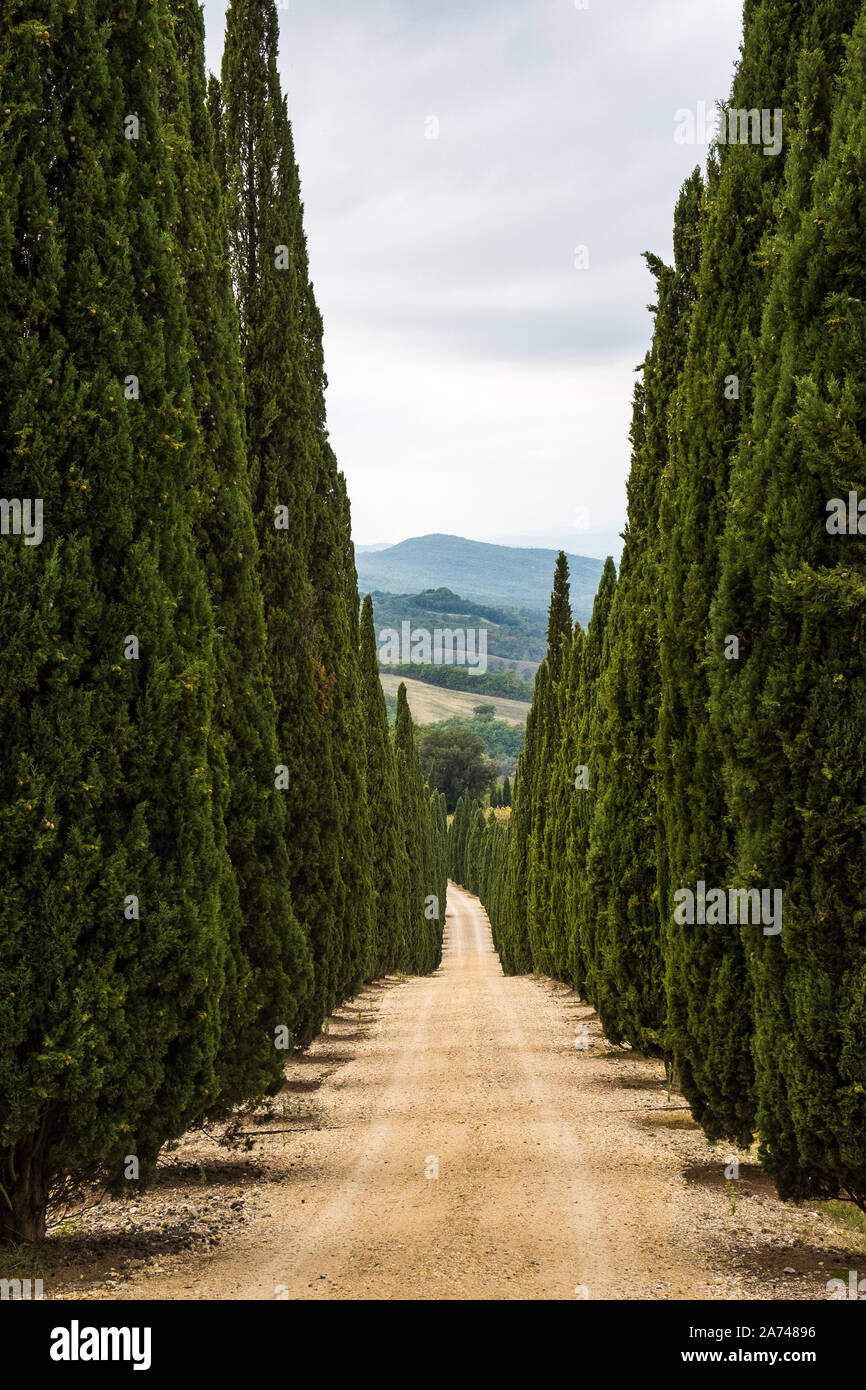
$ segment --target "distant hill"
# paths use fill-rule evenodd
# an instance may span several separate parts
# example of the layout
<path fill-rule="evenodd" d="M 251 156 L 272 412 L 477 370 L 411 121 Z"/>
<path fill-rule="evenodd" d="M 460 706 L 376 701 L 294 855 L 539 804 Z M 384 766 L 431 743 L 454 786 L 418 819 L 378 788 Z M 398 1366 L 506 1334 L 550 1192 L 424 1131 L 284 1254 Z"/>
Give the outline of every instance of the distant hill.
<path fill-rule="evenodd" d="M 402 622 L 408 619 L 415 628 L 485 628 L 488 633 L 488 668 L 492 670 L 513 669 L 530 681 L 547 651 L 547 614 L 486 604 L 460 597 L 448 588 L 440 588 L 415 595 L 399 595 L 377 590 L 371 591 L 377 635 L 385 627 L 400 632 Z"/>
<path fill-rule="evenodd" d="M 360 594 L 377 591 L 400 595 L 415 594 L 427 589 L 450 588 L 466 599 L 539 613 L 547 612 L 553 583 L 557 552 L 551 549 L 509 547 L 440 534 L 430 534 L 375 551 L 362 550 L 356 554 Z M 569 554 L 572 605 L 575 619 L 587 623 L 603 568 L 600 559 Z"/>

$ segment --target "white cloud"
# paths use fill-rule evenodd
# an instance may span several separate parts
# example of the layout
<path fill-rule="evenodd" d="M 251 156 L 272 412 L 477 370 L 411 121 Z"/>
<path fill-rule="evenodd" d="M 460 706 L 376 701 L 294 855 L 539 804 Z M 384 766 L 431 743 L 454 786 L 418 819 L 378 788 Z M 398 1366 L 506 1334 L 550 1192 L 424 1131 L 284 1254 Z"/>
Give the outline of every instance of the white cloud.
<path fill-rule="evenodd" d="M 649 344 L 653 283 L 640 257 L 645 248 L 670 257 L 673 206 L 681 183 L 706 152 L 674 143 L 674 111 L 726 95 L 740 40 L 741 0 L 590 0 L 590 9 L 578 12 L 571 1 L 441 0 L 427 6 L 413 0 L 293 0 L 281 11 L 281 71 L 294 126 L 313 276 L 324 319 L 331 435 L 349 483 L 357 540 L 371 542 L 440 529 L 473 535 L 541 531 L 588 515 L 593 528 L 623 528 L 633 370 Z M 210 65 L 218 69 L 224 5 L 213 0 L 205 5 Z M 590 270 L 574 270 L 574 247 L 581 242 L 590 248 Z M 433 113 L 440 121 L 439 140 L 424 140 L 424 122 Z"/>

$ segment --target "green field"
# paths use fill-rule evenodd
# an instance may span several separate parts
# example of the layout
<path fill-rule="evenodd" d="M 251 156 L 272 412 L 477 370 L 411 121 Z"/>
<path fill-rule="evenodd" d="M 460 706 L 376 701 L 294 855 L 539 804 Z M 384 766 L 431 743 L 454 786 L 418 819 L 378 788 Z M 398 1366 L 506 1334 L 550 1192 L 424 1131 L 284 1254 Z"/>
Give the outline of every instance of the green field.
<path fill-rule="evenodd" d="M 420 724 L 430 724 L 455 716 L 471 720 L 475 707 L 482 703 L 495 705 L 497 719 L 517 725 L 524 725 L 531 703 L 511 699 L 437 687 L 384 672 L 380 677 L 383 689 L 387 695 L 396 696 L 401 680 L 406 686 L 409 705 L 414 720 Z"/>

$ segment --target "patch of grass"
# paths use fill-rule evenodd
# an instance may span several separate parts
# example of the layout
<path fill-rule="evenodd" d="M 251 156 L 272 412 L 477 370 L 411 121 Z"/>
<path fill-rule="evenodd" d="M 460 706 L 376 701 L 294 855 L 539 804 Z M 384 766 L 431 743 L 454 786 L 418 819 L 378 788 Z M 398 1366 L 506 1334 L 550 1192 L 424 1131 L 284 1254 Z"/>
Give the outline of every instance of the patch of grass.
<path fill-rule="evenodd" d="M 660 1109 L 652 1117 L 651 1122 L 662 1125 L 667 1128 L 689 1130 L 693 1131 L 700 1128 L 690 1113 L 680 1111 L 672 1112 Z"/>
<path fill-rule="evenodd" d="M 381 672 L 380 678 L 384 692 L 395 697 L 400 683 L 405 683 L 412 716 L 417 723 L 425 725 L 456 716 L 471 721 L 476 706 L 482 697 L 475 691 L 461 691 L 432 685 L 397 674 Z M 499 720 L 518 726 L 524 726 L 531 702 L 497 696 L 489 699 L 495 706 L 495 717 Z M 527 685 L 527 691 L 531 696 L 531 689 Z"/>
<path fill-rule="evenodd" d="M 47 1239 L 52 1240 L 56 1240 L 75 1235 L 81 1231 L 83 1227 L 83 1223 L 77 1219 L 68 1219 L 63 1221 L 54 1229 L 48 1232 Z"/>
<path fill-rule="evenodd" d="M 816 1203 L 816 1209 L 821 1210 L 848 1233 L 854 1234 L 857 1238 L 856 1243 L 859 1249 L 866 1253 L 866 1214 L 852 1203 L 836 1200 Z"/>
<path fill-rule="evenodd" d="M 22 1278 L 43 1277 L 46 1271 L 44 1254 L 36 1244 L 25 1244 L 3 1248 L 0 1252 L 0 1278 Z"/>

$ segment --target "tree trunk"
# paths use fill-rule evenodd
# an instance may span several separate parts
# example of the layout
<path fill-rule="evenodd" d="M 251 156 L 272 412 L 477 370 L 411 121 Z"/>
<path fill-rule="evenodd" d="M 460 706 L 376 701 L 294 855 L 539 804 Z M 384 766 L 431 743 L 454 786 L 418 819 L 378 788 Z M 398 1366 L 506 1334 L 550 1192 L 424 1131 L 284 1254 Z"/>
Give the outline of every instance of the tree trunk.
<path fill-rule="evenodd" d="M 44 1133 L 1 1151 L 0 1166 L 0 1244 L 31 1242 L 44 1238 L 50 1178 L 44 1164 Z"/>

